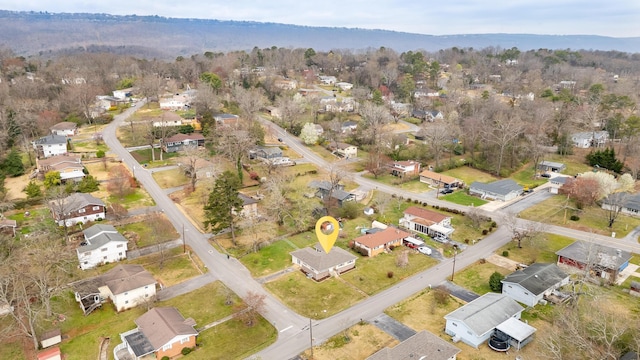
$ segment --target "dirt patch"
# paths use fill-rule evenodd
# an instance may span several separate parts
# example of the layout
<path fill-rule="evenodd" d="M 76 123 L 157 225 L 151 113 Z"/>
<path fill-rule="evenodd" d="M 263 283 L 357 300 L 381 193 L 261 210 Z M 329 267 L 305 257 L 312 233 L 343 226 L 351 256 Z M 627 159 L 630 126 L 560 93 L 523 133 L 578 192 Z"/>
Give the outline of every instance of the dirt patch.
<path fill-rule="evenodd" d="M 316 360 L 339 360 L 364 359 L 376 352 L 385 347 L 393 347 L 399 342 L 376 327 L 370 324 L 359 325 L 359 324 L 345 330 L 349 340 L 345 340 L 345 332 L 342 332 L 326 341 L 323 345 L 314 348 L 313 358 Z M 310 351 L 308 350 L 303 353 L 303 358 L 310 359 Z"/>
<path fill-rule="evenodd" d="M 486 258 L 486 261 L 495 265 L 498 266 L 514 271 L 517 269 L 518 264 L 519 263 L 515 261 L 496 254 L 492 254 L 492 255 Z"/>
<path fill-rule="evenodd" d="M 12 177 L 6 178 L 5 183 L 5 187 L 7 190 L 7 200 L 25 199 L 28 196 L 22 191 L 29 182 L 29 176 L 30 175 L 26 174 L 18 177 Z"/>

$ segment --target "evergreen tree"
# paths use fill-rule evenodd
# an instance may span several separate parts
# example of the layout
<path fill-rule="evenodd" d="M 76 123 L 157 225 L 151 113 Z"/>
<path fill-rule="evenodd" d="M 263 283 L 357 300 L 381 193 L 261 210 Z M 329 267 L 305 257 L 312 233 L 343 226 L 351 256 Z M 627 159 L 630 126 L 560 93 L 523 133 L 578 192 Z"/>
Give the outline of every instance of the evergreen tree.
<path fill-rule="evenodd" d="M 90 193 L 98 190 L 99 188 L 99 183 L 97 179 L 91 175 L 87 175 L 78 183 L 77 190 L 82 193 Z"/>
<path fill-rule="evenodd" d="M 6 174 L 12 177 L 15 177 L 23 175 L 25 171 L 23 162 L 19 152 L 14 149 L 8 154 L 7 158 L 3 161 L 2 166 Z"/>
<path fill-rule="evenodd" d="M 494 272 L 490 277 L 489 282 L 490 289 L 495 292 L 502 292 L 502 284 L 501 282 L 504 278 L 504 276 L 498 272 Z"/>
<path fill-rule="evenodd" d="M 243 201 L 239 196 L 239 189 L 241 185 L 240 179 L 233 172 L 226 170 L 215 182 L 214 187 L 209 196 L 208 203 L 204 206 L 205 214 L 205 227 L 215 234 L 228 228 L 230 229 L 232 237 L 232 241 L 236 246 L 235 231 L 235 223 L 239 213 L 242 209 Z"/>
<path fill-rule="evenodd" d="M 24 189 L 23 191 L 27 194 L 27 198 L 30 199 L 40 197 L 42 196 L 42 192 L 40 187 L 39 185 L 34 182 L 36 181 L 31 180 Z"/>

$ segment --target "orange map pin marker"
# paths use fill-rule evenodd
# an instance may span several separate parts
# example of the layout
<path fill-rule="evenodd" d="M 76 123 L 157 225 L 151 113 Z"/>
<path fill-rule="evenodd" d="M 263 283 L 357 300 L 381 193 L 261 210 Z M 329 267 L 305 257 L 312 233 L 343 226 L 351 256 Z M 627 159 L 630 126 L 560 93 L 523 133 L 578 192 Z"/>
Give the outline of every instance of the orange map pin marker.
<path fill-rule="evenodd" d="M 323 249 L 327 254 L 330 252 L 336 241 L 339 233 L 339 225 L 338 221 L 334 218 L 330 216 L 324 216 L 317 221 L 315 229 L 317 237 Z"/>

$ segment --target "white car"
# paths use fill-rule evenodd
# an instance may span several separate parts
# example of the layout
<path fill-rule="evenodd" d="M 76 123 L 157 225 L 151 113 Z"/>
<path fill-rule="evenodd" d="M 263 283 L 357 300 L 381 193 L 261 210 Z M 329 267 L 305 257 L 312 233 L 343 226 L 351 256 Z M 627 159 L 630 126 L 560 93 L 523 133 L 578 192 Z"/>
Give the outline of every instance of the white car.
<path fill-rule="evenodd" d="M 416 249 L 421 253 L 427 255 L 431 255 L 432 251 L 429 247 L 425 246 L 421 246 Z"/>

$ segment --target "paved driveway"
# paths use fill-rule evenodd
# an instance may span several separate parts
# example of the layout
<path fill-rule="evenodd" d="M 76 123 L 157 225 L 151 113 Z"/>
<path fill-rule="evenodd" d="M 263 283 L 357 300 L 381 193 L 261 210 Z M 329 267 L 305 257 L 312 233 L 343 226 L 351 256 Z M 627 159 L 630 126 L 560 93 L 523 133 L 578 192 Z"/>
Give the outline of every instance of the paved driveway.
<path fill-rule="evenodd" d="M 416 334 L 416 331 L 398 321 L 383 313 L 374 318 L 372 322 L 374 325 L 387 333 L 401 342 Z"/>
<path fill-rule="evenodd" d="M 447 289 L 451 295 L 461 300 L 467 302 L 471 302 L 481 296 L 471 291 L 457 285 L 449 281 L 443 281 L 440 285 Z"/>

